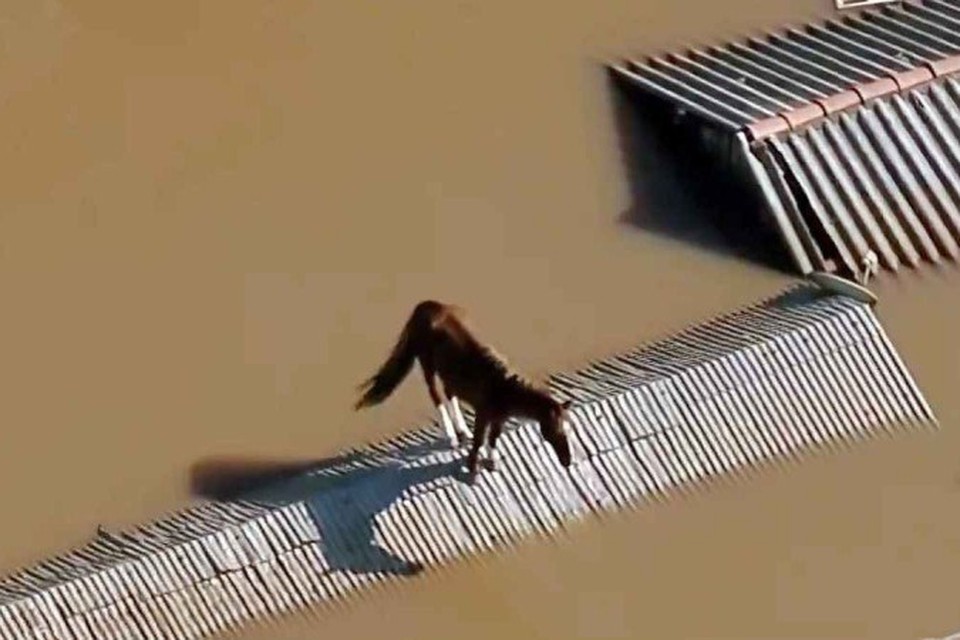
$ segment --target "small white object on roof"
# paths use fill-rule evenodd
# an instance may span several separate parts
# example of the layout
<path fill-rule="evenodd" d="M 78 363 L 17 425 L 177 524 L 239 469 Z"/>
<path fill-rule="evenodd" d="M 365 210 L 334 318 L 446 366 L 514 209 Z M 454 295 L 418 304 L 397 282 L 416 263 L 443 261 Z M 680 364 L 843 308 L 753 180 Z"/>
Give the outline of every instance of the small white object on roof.
<path fill-rule="evenodd" d="M 900 0 L 835 0 L 835 5 L 838 10 L 858 8 L 869 6 L 884 4 L 889 4 Z"/>
<path fill-rule="evenodd" d="M 864 286 L 855 282 L 827 272 L 816 271 L 808 274 L 808 279 L 819 287 L 837 294 L 849 297 L 861 302 L 871 305 L 875 305 L 877 301 L 876 295 Z"/>

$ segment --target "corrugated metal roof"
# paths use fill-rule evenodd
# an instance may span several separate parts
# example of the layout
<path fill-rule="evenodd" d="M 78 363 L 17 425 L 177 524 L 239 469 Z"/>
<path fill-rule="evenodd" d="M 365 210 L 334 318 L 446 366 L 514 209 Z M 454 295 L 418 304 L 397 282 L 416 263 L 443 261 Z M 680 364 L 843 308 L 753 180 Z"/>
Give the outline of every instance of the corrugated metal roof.
<path fill-rule="evenodd" d="M 835 20 L 784 29 L 760 38 L 629 62 L 614 68 L 628 83 L 664 100 L 704 124 L 724 130 L 733 142 L 734 161 L 746 167 L 799 272 L 806 274 L 814 270 L 842 271 L 859 279 L 867 262 L 875 257 L 886 271 L 959 257 L 960 245 L 960 86 L 953 76 L 960 68 L 960 0 L 924 0 L 865 10 Z"/>
<path fill-rule="evenodd" d="M 789 28 L 739 42 L 629 61 L 613 67 L 622 77 L 647 91 L 682 107 L 706 121 L 732 132 L 746 130 L 753 139 L 784 131 L 816 119 L 960 70 L 960 4 L 954 0 L 926 0 L 864 10 L 836 19 Z"/>
<path fill-rule="evenodd" d="M 806 240 L 795 245 L 794 252 L 803 253 L 813 268 L 824 269 L 827 258 L 835 258 L 847 272 L 858 274 L 868 252 L 874 251 L 883 267 L 894 272 L 902 265 L 914 267 L 923 262 L 938 264 L 945 257 L 955 261 L 960 253 L 960 85 L 954 78 L 884 98 L 794 131 L 766 138 L 753 144 L 747 152 L 758 160 L 767 179 L 778 186 L 765 195 L 768 207 L 790 213 L 779 217 L 793 235 Z"/>
<path fill-rule="evenodd" d="M 803 285 L 766 301 L 551 381 L 557 395 L 575 400 L 569 428 L 576 460 L 568 472 L 562 470 L 532 424 L 516 424 L 500 439 L 501 462 L 497 473 L 483 473 L 472 486 L 456 479 L 463 454 L 448 449 L 442 429 L 436 424 L 364 449 L 345 452 L 336 463 L 248 496 L 246 501 L 203 505 L 142 527 L 96 539 L 90 545 L 18 573 L 0 582 L 0 638 L 56 637 L 66 640 L 94 637 L 201 637 L 289 610 L 342 599 L 371 584 L 391 580 L 415 565 L 430 566 L 509 545 L 530 535 L 548 534 L 587 514 L 628 507 L 719 474 L 738 471 L 897 427 L 934 422 L 934 415 L 869 306 Z"/>

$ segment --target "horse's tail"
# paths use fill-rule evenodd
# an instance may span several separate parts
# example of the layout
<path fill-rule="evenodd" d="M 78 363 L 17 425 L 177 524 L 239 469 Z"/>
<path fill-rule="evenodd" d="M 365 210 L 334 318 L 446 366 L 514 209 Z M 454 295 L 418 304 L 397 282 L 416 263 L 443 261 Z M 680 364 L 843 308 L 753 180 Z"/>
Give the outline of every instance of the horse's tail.
<path fill-rule="evenodd" d="M 359 388 L 363 393 L 359 400 L 354 405 L 355 410 L 375 405 L 384 401 L 390 395 L 409 373 L 413 366 L 416 354 L 415 339 L 417 331 L 420 327 L 420 323 L 427 319 L 432 306 L 421 302 L 414 311 L 405 325 L 388 359 L 375 374 L 361 384 Z"/>

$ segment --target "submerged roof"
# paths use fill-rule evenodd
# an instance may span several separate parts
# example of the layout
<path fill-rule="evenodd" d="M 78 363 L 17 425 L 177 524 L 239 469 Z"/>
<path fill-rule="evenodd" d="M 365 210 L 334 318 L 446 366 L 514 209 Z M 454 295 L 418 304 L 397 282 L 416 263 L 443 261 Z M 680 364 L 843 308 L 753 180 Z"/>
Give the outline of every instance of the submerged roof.
<path fill-rule="evenodd" d="M 745 130 L 753 140 L 784 131 L 846 108 L 858 106 L 874 98 L 895 93 L 960 70 L 960 3 L 956 0 L 924 0 L 862 10 L 836 19 L 787 28 L 737 42 L 627 61 L 613 67 L 620 75 L 647 91 L 688 110 L 692 114 L 727 130 Z"/>
<path fill-rule="evenodd" d="M 440 565 L 453 559 L 502 548 L 534 535 L 551 535 L 583 515 L 625 508 L 710 478 L 797 455 L 801 451 L 853 441 L 885 429 L 934 422 L 934 415 L 869 306 L 804 285 L 768 300 L 553 380 L 555 393 L 575 400 L 569 429 L 576 460 L 567 472 L 559 467 L 533 424 L 522 424 L 503 433 L 501 462 L 496 473 L 482 473 L 473 484 L 461 480 L 462 453 L 450 450 L 437 424 L 371 447 L 346 453 L 328 466 L 246 496 L 247 501 L 207 504 L 135 529 L 99 537 L 87 546 L 0 580 L 0 637 L 197 637 L 312 604 L 335 601 L 418 566 Z"/>
<path fill-rule="evenodd" d="M 614 69 L 632 85 L 686 112 L 692 119 L 725 130 L 734 141 L 732 159 L 745 166 L 799 273 L 839 270 L 858 278 L 874 260 L 888 271 L 960 257 L 960 76 L 954 77 L 960 69 L 960 0 L 923 0 L 863 10 L 841 18 L 789 28 L 739 42 L 626 62 Z"/>
<path fill-rule="evenodd" d="M 782 219 L 793 229 L 814 268 L 823 269 L 827 256 L 838 260 L 847 272 L 858 273 L 869 251 L 876 254 L 882 267 L 895 272 L 903 264 L 914 267 L 923 262 L 937 264 L 944 258 L 956 260 L 960 252 L 960 84 L 953 78 L 881 99 L 791 132 L 766 138 L 752 146 L 748 153 L 759 160 L 759 169 L 775 188 L 768 193 L 767 205 L 780 210 Z"/>

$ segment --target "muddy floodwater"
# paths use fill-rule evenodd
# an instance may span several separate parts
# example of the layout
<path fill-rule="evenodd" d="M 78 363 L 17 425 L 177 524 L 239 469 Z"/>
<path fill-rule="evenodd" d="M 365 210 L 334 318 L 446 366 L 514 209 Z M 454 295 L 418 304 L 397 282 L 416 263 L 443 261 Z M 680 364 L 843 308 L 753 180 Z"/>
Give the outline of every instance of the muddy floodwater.
<path fill-rule="evenodd" d="M 0 296 L 0 478 L 4 508 L 0 566 L 5 572 L 86 540 L 98 526 L 121 527 L 190 503 L 191 470 L 213 458 L 302 462 L 410 427 L 432 417 L 426 391 L 415 374 L 385 406 L 358 415 L 350 410 L 355 386 L 379 364 L 416 301 L 429 297 L 465 306 L 480 334 L 531 375 L 572 367 L 774 293 L 792 279 L 705 222 L 730 218 L 743 204 L 706 187 L 717 173 L 708 165 L 680 158 L 668 140 L 639 121 L 635 109 L 612 89 L 602 65 L 615 57 L 712 42 L 833 13 L 831 0 L 564 3 L 447 1 L 326 3 L 300 0 L 133 3 L 14 0 L 0 8 Z M 829 638 L 917 638 L 960 630 L 960 341 L 960 278 L 950 266 L 878 282 L 878 313 L 941 420 L 940 429 L 880 438 L 704 488 L 686 498 L 579 526 L 569 538 L 455 566 L 317 617 L 297 617 L 247 633 L 248 638 Z"/>

